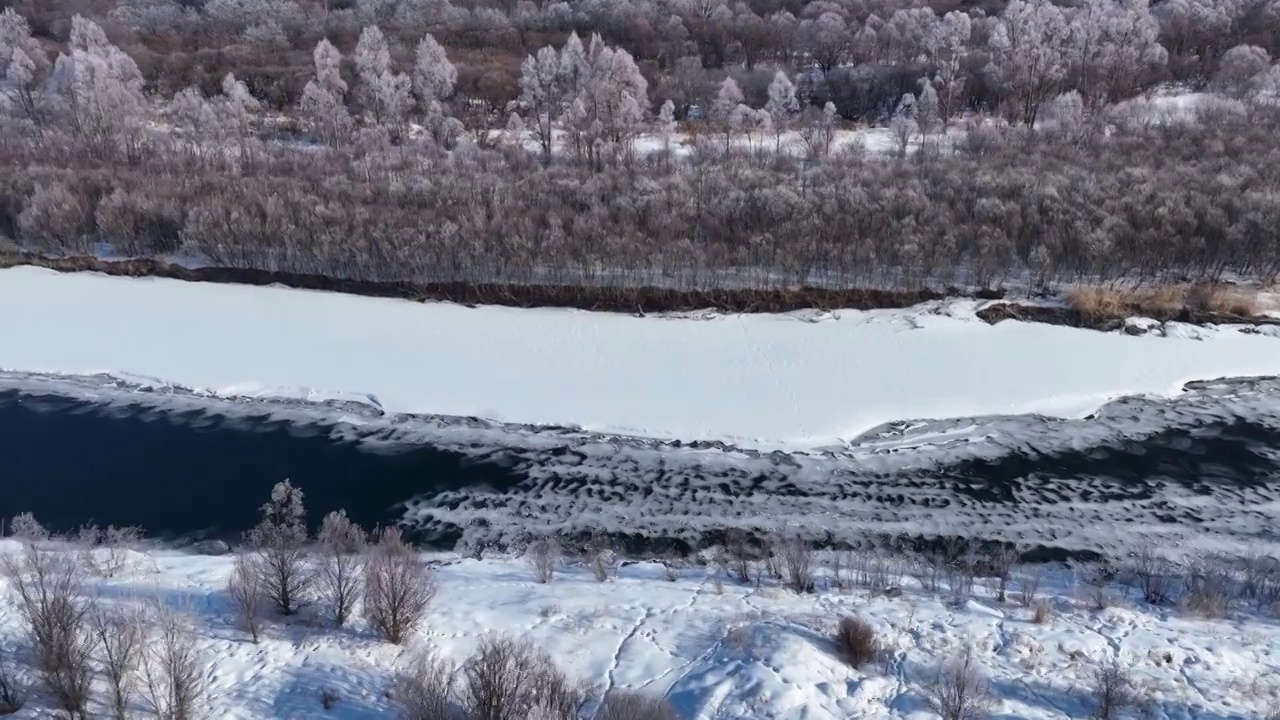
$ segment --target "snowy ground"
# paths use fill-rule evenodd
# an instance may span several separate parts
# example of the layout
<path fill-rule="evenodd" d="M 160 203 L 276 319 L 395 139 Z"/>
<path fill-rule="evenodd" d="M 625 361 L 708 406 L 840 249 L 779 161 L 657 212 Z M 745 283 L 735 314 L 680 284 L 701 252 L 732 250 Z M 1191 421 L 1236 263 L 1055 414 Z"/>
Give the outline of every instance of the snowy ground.
<path fill-rule="evenodd" d="M 601 692 L 613 688 L 641 688 L 667 697 L 684 720 L 772 719 L 933 718 L 922 690 L 937 663 L 971 642 L 999 700 L 992 718 L 1033 720 L 1090 717 L 1089 676 L 1095 666 L 1117 658 L 1132 670 L 1144 705 L 1131 716 L 1193 720 L 1260 719 L 1280 700 L 1280 625 L 1243 609 L 1222 620 L 1208 620 L 1143 605 L 1136 595 L 1115 585 L 1116 607 L 1098 611 L 1084 599 L 1066 568 L 1049 569 L 1039 588 L 1053 609 L 1051 621 L 1035 625 L 1030 608 L 997 602 L 981 582 L 973 599 L 959 606 L 903 577 L 901 598 L 873 597 L 861 590 L 823 589 L 815 595 L 797 595 L 769 584 L 756 588 L 725 580 L 720 591 L 705 567 L 682 567 L 677 580 L 667 581 L 662 567 L 644 563 L 623 567 L 618 578 L 599 585 L 584 568 L 571 566 L 550 585 L 536 585 L 527 564 L 517 559 L 462 560 L 437 555 L 440 590 L 424 628 L 405 649 L 378 642 L 359 618 L 347 630 L 330 629 L 315 619 L 273 624 L 259 645 L 234 626 L 225 588 L 232 559 L 156 551 L 123 579 L 95 581 L 92 591 L 109 603 L 165 602 L 193 615 L 208 667 L 208 717 L 230 720 L 338 718 L 350 720 L 391 716 L 385 691 L 398 662 L 429 642 L 455 661 L 463 661 L 486 631 L 509 632 L 532 640 L 550 652 L 563 668 Z M 887 648 L 883 662 L 857 671 L 839 662 L 829 636 L 839 618 L 853 613 L 868 620 Z M 19 621 L 11 604 L 0 605 L 0 629 L 7 647 L 18 641 Z M 332 711 L 321 711 L 320 688 L 336 689 L 341 699 Z M 32 703 L 14 718 L 49 717 L 49 711 Z"/>
<path fill-rule="evenodd" d="M 1019 322 L 989 325 L 976 318 L 977 301 L 934 303 L 904 310 L 807 314 L 663 318 L 558 310 L 460 307 L 295 290 L 72 274 L 22 267 L 0 271 L 0 306 L 12 308 L 0 348 L 0 370 L 80 375 L 106 372 L 202 390 L 221 397 L 370 398 L 385 413 L 429 413 L 537 425 L 579 426 L 586 431 L 671 440 L 723 440 L 748 448 L 797 450 L 840 445 L 893 421 L 1038 413 L 1067 418 L 1086 416 L 1112 400 L 1131 395 L 1177 396 L 1188 381 L 1240 376 L 1280 376 L 1280 338 L 1274 327 L 1258 332 L 1173 325 L 1141 337 Z"/>

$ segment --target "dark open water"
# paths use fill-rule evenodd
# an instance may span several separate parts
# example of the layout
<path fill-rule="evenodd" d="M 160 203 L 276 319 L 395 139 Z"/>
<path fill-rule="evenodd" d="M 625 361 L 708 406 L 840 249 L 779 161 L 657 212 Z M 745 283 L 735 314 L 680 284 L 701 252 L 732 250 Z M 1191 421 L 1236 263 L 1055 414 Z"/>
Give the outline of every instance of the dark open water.
<path fill-rule="evenodd" d="M 1082 517 L 1083 530 L 1044 533 L 1079 546 L 1080 538 L 1141 516 L 1144 523 L 1223 526 L 1236 535 L 1276 535 L 1275 500 L 1280 491 L 1280 430 L 1235 418 L 1209 419 L 1204 425 L 1150 434 L 1145 439 L 1051 453 L 1013 452 L 996 460 L 960 460 L 926 473 L 868 476 L 854 466 L 824 471 L 808 481 L 785 474 L 788 463 L 726 473 L 673 458 L 648 468 L 596 452 L 591 469 L 579 446 L 551 447 L 493 462 L 422 444 L 376 445 L 343 439 L 328 426 L 295 424 L 263 415 L 229 417 L 202 410 L 157 409 L 149 404 L 102 405 L 57 395 L 36 395 L 0 390 L 0 518 L 30 510 L 49 527 L 65 532 L 85 523 L 143 526 L 150 535 L 172 538 L 233 537 L 252 525 L 273 484 L 288 477 L 304 490 L 312 521 L 339 507 L 367 527 L 400 521 L 410 500 L 418 511 L 435 508 L 436 518 L 488 513 L 485 525 L 509 517 L 512 525 L 558 514 L 557 522 L 624 509 L 661 536 L 673 527 L 694 527 L 705 518 L 726 518 L 733 524 L 785 517 L 789 524 L 849 522 L 847 526 L 874 532 L 878 523 L 897 532 L 928 534 L 927 524 L 947 516 L 964 525 L 1005 522 L 1021 508 L 1062 525 Z M 450 542 L 457 537 L 445 521 L 424 537 Z M 744 498 L 755 510 L 742 511 Z"/>

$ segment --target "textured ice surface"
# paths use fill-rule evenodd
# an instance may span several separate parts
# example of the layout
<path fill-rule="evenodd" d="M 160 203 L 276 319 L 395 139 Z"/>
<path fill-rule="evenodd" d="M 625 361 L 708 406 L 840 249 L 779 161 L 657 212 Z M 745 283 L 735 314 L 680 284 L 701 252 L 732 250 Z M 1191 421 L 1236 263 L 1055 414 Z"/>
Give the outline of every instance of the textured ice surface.
<path fill-rule="evenodd" d="M 697 543 L 704 534 L 732 525 L 802 533 L 815 539 L 856 541 L 878 535 L 954 535 L 1013 540 L 1028 546 L 1122 553 L 1138 540 L 1155 539 L 1177 550 L 1262 548 L 1275 542 L 1275 520 L 1280 517 L 1279 380 L 1249 379 L 1194 384 L 1173 400 L 1131 398 L 1110 403 L 1088 419 L 1068 420 L 1015 416 L 893 423 L 840 448 L 801 452 L 767 452 L 720 443 L 684 443 L 587 433 L 576 429 L 512 425 L 465 418 L 388 414 L 360 397 L 324 400 L 214 398 L 173 387 L 145 386 L 109 376 L 77 377 L 0 374 L 0 388 L 73 396 L 134 413 L 138 403 L 244 418 L 248 430 L 264 415 L 363 443 L 371 449 L 423 443 L 505 466 L 518 481 L 506 488 L 463 486 L 409 498 L 407 518 L 428 531 L 466 531 L 471 542 L 504 543 L 541 530 L 587 531 L 599 529 Z"/>

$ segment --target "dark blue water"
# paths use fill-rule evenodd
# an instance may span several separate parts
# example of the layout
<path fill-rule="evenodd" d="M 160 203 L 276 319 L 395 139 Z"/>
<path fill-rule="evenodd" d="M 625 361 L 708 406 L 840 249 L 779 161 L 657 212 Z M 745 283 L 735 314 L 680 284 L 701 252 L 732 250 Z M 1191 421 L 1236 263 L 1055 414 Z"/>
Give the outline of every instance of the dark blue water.
<path fill-rule="evenodd" d="M 408 498 L 479 483 L 504 488 L 514 479 L 504 468 L 429 447 L 404 445 L 375 452 L 358 443 L 333 438 L 324 428 L 300 426 L 263 416 L 234 419 L 197 411 L 179 412 L 140 405 L 107 407 L 54 395 L 23 395 L 7 390 L 0 398 L 0 518 L 29 511 L 52 529 L 67 531 L 86 523 L 136 525 L 157 536 L 230 536 L 252 526 L 273 485 L 287 477 L 303 489 L 310 519 L 314 522 L 331 510 L 343 509 L 366 528 L 397 521 Z"/>
<path fill-rule="evenodd" d="M 693 451 L 617 439 L 542 435 L 534 445 L 460 452 L 422 444 L 352 441 L 334 428 L 245 414 L 246 404 L 230 416 L 218 414 L 216 404 L 202 410 L 159 409 L 153 404 L 99 404 L 58 395 L 0 391 L 0 518 L 28 511 L 58 532 L 88 523 L 142 526 L 151 536 L 234 538 L 252 525 L 273 484 L 287 478 L 303 489 L 311 523 L 339 508 L 366 527 L 396 523 L 409 511 L 417 539 L 449 547 L 465 533 L 482 544 L 518 543 L 520 531 L 609 532 L 633 552 L 681 551 L 713 541 L 727 526 L 800 529 L 821 543 L 868 535 L 929 538 L 991 533 L 1003 525 L 1018 528 L 1009 538 L 1035 548 L 1076 550 L 1124 547 L 1126 527 L 1140 534 L 1155 526 L 1209 529 L 1241 541 L 1276 538 L 1280 475 L 1280 429 L 1225 412 L 1204 421 L 1101 446 L 1047 451 L 1023 443 L 997 459 L 956 459 L 927 471 L 874 472 L 856 459 L 787 456 L 736 451 Z"/>

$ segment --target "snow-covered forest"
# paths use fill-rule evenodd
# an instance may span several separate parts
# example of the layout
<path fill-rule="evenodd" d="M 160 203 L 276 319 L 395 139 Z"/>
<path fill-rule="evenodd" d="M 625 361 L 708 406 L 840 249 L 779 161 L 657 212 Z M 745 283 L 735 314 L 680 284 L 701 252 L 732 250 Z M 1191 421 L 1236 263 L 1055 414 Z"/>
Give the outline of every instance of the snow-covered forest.
<path fill-rule="evenodd" d="M 45 253 L 139 256 L 377 280 L 543 283 L 693 288 L 789 286 L 800 283 L 905 288 L 1110 280 L 1217 280 L 1232 274 L 1271 280 L 1280 272 L 1280 162 L 1280 63 L 1280 2 L 1270 0 L 1089 1 L 1065 5 L 1039 0 L 971 4 L 920 0 L 586 0 L 536 3 L 481 0 L 6 0 L 0 20 L 0 242 Z"/>

